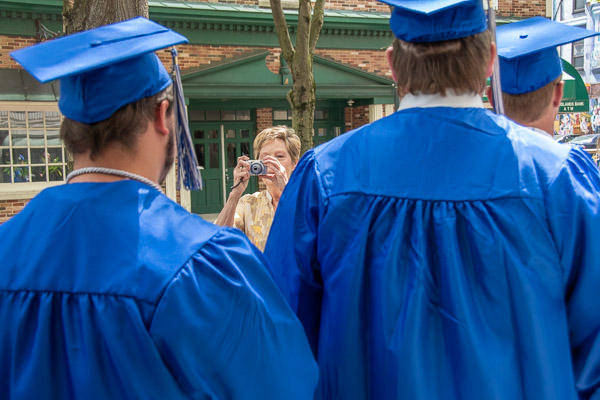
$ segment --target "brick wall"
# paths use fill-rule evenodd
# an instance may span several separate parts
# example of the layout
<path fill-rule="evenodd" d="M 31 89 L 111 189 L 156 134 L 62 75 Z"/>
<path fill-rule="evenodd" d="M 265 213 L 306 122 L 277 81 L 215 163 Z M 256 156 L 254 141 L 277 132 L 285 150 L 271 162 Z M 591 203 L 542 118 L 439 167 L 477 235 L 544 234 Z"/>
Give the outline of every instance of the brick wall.
<path fill-rule="evenodd" d="M 369 123 L 369 106 L 354 106 L 352 107 L 345 107 L 344 112 L 344 131 L 346 132 L 364 125 Z"/>
<path fill-rule="evenodd" d="M 273 126 L 272 112 L 272 108 L 261 108 L 256 110 L 256 134 L 260 133 L 263 130 L 269 127 Z"/>
<path fill-rule="evenodd" d="M 182 72 L 192 69 L 229 59 L 261 49 L 270 51 L 266 59 L 267 66 L 272 73 L 279 73 L 281 49 L 272 47 L 244 47 L 209 45 L 178 45 L 179 61 Z M 391 77 L 383 51 L 361 50 L 319 49 L 315 54 L 382 76 Z M 21 48 L 26 47 L 35 43 L 35 39 L 31 38 L 0 36 L 0 68 L 19 68 L 18 64 L 10 57 L 9 52 Z M 171 66 L 171 55 L 169 49 L 156 52 L 167 68 Z"/>
<path fill-rule="evenodd" d="M 391 80 L 391 73 L 385 57 L 385 49 L 379 50 L 354 50 L 332 49 L 318 49 L 316 52 L 317 55 L 334 60 L 335 61 L 361 69 L 374 74 L 390 78 Z"/>
<path fill-rule="evenodd" d="M 274 73 L 279 73 L 281 52 L 279 48 L 269 47 L 244 47 L 209 45 L 178 45 L 178 50 L 180 67 L 183 73 L 187 70 L 204 66 L 243 55 L 258 50 L 267 50 L 271 53 L 266 57 L 266 64 L 269 70 Z M 351 50 L 329 49 L 317 49 L 316 54 L 329 59 L 364 70 L 371 73 L 391 78 L 391 74 L 386 60 L 384 50 Z M 162 50 L 158 52 L 159 57 L 167 67 L 171 65 L 171 53 L 167 50 Z"/>
<path fill-rule="evenodd" d="M 36 42 L 35 38 L 27 38 L 16 36 L 0 36 L 0 68 L 20 68 L 16 62 L 11 58 L 9 53 L 14 50 L 29 46 L 35 44 Z"/>
<path fill-rule="evenodd" d="M 22 209 L 30 200 L 0 200 L 0 224 L 7 221 L 11 217 L 15 215 L 22 210 Z"/>
<path fill-rule="evenodd" d="M 386 5 L 375 0 L 329 0 L 325 2 L 325 9 L 337 10 L 358 11 L 381 12 L 389 12 L 389 6 Z M 251 0 L 189 0 L 193 1 L 215 3 L 225 3 L 246 5 L 255 6 L 259 6 L 259 2 L 262 8 L 268 7 L 267 1 Z M 289 7 L 285 7 L 291 9 L 294 7 Z M 283 0 L 282 4 L 286 2 Z"/>
<path fill-rule="evenodd" d="M 498 0 L 498 13 L 502 16 L 530 17 L 534 16 L 545 15 L 546 9 L 545 0 Z M 324 9 L 333 10 L 359 11 L 368 12 L 389 12 L 390 8 L 387 5 L 375 0 L 326 0 Z M 266 1 L 252 0 L 190 0 L 193 1 L 207 1 L 213 3 L 225 3 L 246 5 L 253 6 L 259 6 L 259 2 L 262 7 L 267 7 Z"/>
<path fill-rule="evenodd" d="M 546 16 L 546 0 L 499 0 L 498 5 L 498 16 L 509 17 L 527 18 L 537 16 Z"/>

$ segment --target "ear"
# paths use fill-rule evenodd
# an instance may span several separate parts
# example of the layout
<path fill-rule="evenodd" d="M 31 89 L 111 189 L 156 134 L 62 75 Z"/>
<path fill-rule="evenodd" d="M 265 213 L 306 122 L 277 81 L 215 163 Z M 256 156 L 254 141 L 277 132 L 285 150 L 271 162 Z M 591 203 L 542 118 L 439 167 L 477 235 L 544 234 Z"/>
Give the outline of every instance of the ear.
<path fill-rule="evenodd" d="M 169 106 L 169 100 L 163 100 L 156 106 L 155 110 L 154 127 L 156 131 L 164 135 L 169 135 L 169 127 L 170 119 L 167 110 Z"/>
<path fill-rule="evenodd" d="M 491 85 L 486 87 L 486 95 L 489 102 L 492 108 L 494 108 L 494 102 L 493 93 Z"/>
<path fill-rule="evenodd" d="M 493 41 L 490 45 L 490 57 L 487 63 L 486 70 L 486 78 L 488 78 L 492 75 L 493 71 L 494 62 L 496 58 L 496 45 Z"/>
<path fill-rule="evenodd" d="M 560 81 L 555 87 L 554 89 L 552 101 L 552 105 L 554 108 L 558 108 L 562 99 L 563 95 L 564 87 L 564 82 Z"/>
<path fill-rule="evenodd" d="M 385 54 L 386 59 L 390 68 L 392 76 L 394 82 L 397 82 L 397 75 L 392 61 L 393 51 L 393 47 L 391 46 L 386 49 Z"/>

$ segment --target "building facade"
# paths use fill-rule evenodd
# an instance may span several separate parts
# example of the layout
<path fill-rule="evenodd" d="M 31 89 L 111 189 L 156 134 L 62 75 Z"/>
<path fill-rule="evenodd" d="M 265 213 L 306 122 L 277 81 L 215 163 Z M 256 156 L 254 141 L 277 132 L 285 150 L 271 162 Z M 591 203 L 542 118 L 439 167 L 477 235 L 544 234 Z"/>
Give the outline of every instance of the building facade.
<path fill-rule="evenodd" d="M 188 36 L 190 43 L 177 48 L 192 135 L 199 163 L 203 168 L 204 190 L 192 193 L 176 190 L 174 173 L 167 179 L 166 193 L 197 214 L 219 212 L 227 196 L 236 159 L 241 154 L 251 154 L 254 135 L 268 126 L 291 123 L 291 114 L 285 96 L 291 85 L 289 69 L 282 60 L 273 24 L 268 0 L 221 1 L 217 2 L 185 1 L 149 1 L 150 19 Z M 62 0 L 0 0 L 0 223 L 14 215 L 36 194 L 45 187 L 63 183 L 70 166 L 69 155 L 65 153 L 58 135 L 61 116 L 57 108 L 58 83 L 40 85 L 10 58 L 9 52 L 46 39 L 62 31 Z M 325 18 L 314 61 L 314 72 L 317 88 L 314 141 L 316 145 L 393 112 L 394 90 L 384 51 L 393 40 L 388 24 L 389 7 L 374 0 L 330 0 L 325 3 Z M 493 3 L 500 19 L 506 21 L 547 14 L 552 10 L 551 1 L 530 1 L 498 0 Z M 296 11 L 293 0 L 284 3 L 286 17 L 294 35 Z M 164 50 L 158 53 L 168 69 L 171 64 L 171 52 Z M 256 190 L 257 182 L 251 182 L 248 191 Z"/>
<path fill-rule="evenodd" d="M 563 129 L 566 124 L 568 133 L 591 133 L 590 118 L 599 112 L 600 100 L 600 40 L 597 36 L 581 40 L 565 46 L 561 46 L 560 51 L 561 58 L 571 64 L 583 79 L 589 96 L 589 106 L 579 112 L 572 113 L 567 109 L 562 109 L 561 114 L 555 125 L 557 130 Z M 596 31 L 600 31 L 600 1 L 578 0 L 554 0 L 552 14 L 554 19 L 566 24 Z M 596 130 L 600 133 L 600 124 Z"/>

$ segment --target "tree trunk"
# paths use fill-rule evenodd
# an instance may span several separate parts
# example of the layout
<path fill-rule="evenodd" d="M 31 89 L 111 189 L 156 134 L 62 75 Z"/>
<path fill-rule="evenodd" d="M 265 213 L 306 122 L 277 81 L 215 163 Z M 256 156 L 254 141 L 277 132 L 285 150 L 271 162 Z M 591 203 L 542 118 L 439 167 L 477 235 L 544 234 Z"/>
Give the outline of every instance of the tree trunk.
<path fill-rule="evenodd" d="M 290 68 L 293 80 L 293 86 L 287 96 L 292 112 L 292 126 L 300 138 L 302 154 L 313 147 L 314 121 L 314 114 L 316 106 L 316 87 L 313 72 L 313 59 L 314 53 L 323 22 L 324 12 L 324 0 L 316 0 L 314 10 L 310 0 L 299 0 L 298 17 L 298 23 L 296 31 L 296 47 L 292 45 L 286 20 L 280 0 L 270 0 L 275 27 L 282 52 L 282 55 Z"/>
<path fill-rule="evenodd" d="M 293 80 L 293 86 L 288 94 L 287 99 L 290 104 L 292 113 L 292 127 L 301 139 L 301 154 L 302 154 L 313 147 L 314 125 L 314 116 L 316 105 L 316 87 L 312 71 L 312 62 L 310 67 L 298 68 L 296 73 L 292 73 Z"/>
<path fill-rule="evenodd" d="M 63 0 L 63 22 L 65 34 L 70 34 L 129 19 L 140 16 L 148 18 L 149 16 L 148 0 Z"/>

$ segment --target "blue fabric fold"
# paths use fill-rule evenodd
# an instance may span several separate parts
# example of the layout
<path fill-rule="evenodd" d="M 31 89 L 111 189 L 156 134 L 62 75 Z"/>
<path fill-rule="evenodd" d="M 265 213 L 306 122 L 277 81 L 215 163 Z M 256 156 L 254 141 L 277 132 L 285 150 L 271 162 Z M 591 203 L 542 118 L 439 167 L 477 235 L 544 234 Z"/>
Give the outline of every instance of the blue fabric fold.
<path fill-rule="evenodd" d="M 0 398 L 5 399 L 143 399 L 229 398 L 234 399 L 311 399 L 318 379 L 318 371 L 301 326 L 272 280 L 263 255 L 237 229 L 217 227 L 189 213 L 155 190 L 133 180 L 108 183 L 77 183 L 46 189 L 29 203 L 23 211 L 0 227 L 0 321 Z"/>
<path fill-rule="evenodd" d="M 599 396 L 600 356 L 599 350 L 600 310 L 595 303 L 600 282 L 600 182 L 597 169 L 582 150 L 563 145 L 482 109 L 437 108 L 407 109 L 346 134 L 306 153 L 299 163 L 279 203 L 265 251 L 277 283 L 304 327 L 320 367 L 321 378 L 316 399 L 575 399 Z"/>

